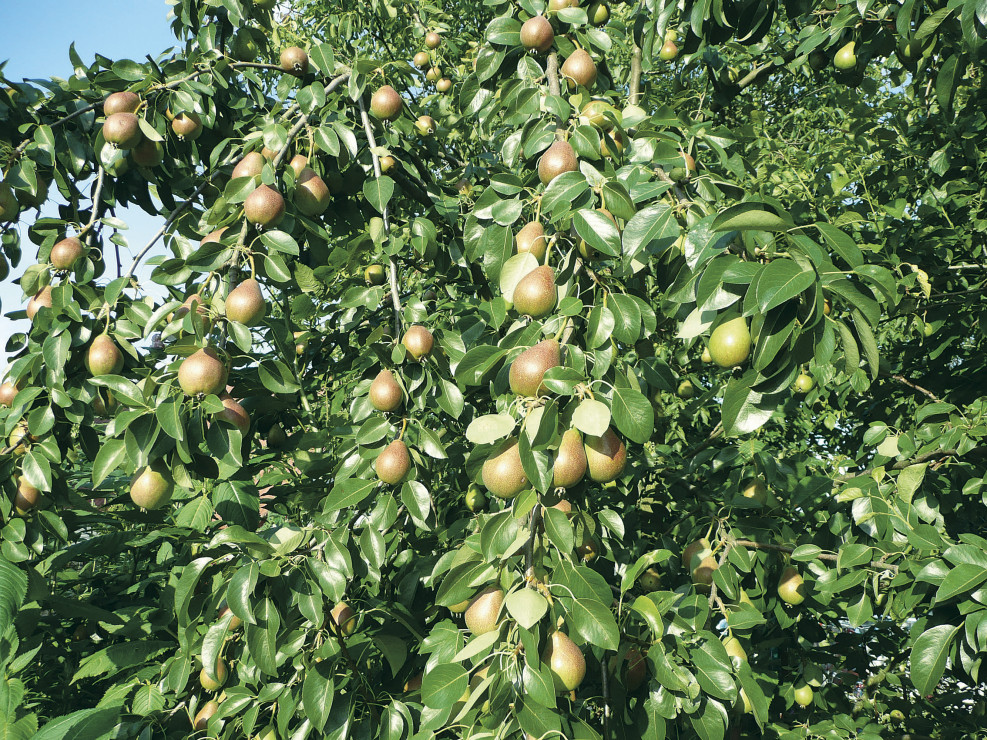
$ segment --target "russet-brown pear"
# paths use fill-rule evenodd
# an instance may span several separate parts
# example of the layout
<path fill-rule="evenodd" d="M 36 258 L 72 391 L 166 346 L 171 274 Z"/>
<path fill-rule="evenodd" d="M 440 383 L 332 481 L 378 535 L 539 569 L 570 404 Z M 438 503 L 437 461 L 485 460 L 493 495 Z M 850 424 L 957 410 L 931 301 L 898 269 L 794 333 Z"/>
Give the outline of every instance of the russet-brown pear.
<path fill-rule="evenodd" d="M 483 484 L 495 497 L 503 499 L 511 499 L 515 497 L 529 485 L 522 465 L 516 437 L 510 437 L 498 445 L 483 464 L 481 474 Z"/>
<path fill-rule="evenodd" d="M 557 301 L 557 295 L 554 270 L 549 266 L 545 265 L 537 268 L 521 279 L 515 288 L 513 295 L 514 306 L 519 314 L 528 315 L 536 319 L 546 316 L 554 309 Z"/>
<path fill-rule="evenodd" d="M 225 304 L 225 310 L 227 318 L 247 326 L 253 326 L 260 322 L 266 312 L 266 302 L 262 293 L 259 282 L 253 278 L 248 278 L 231 291 L 227 297 Z"/>
<path fill-rule="evenodd" d="M 561 351 L 559 342 L 554 339 L 546 339 L 524 351 L 512 362 L 509 373 L 510 389 L 516 394 L 521 396 L 534 397 L 546 392 L 542 382 L 546 372 L 550 369 L 561 365 Z"/>
<path fill-rule="evenodd" d="M 587 461 L 589 476 L 594 482 L 605 483 L 616 479 L 623 471 L 626 464 L 627 456 L 625 444 L 612 429 L 608 428 L 601 437 L 587 436 L 584 445 Z"/>
<path fill-rule="evenodd" d="M 390 412 L 400 407 L 403 401 L 403 393 L 391 370 L 382 369 L 371 384 L 369 391 L 369 399 L 374 408 L 379 411 Z"/>
<path fill-rule="evenodd" d="M 583 478 L 587 472 L 588 462 L 582 438 L 580 432 L 575 429 L 569 429 L 564 432 L 557 451 L 553 467 L 553 486 L 557 488 L 567 488 L 577 485 Z"/>

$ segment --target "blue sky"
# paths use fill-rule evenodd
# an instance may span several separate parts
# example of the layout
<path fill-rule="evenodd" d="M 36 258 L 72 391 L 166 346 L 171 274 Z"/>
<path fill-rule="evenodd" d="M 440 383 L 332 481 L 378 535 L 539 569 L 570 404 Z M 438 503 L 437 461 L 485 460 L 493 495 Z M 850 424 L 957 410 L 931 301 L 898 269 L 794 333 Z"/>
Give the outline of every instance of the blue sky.
<path fill-rule="evenodd" d="M 72 42 L 85 63 L 90 64 L 97 53 L 112 59 L 128 58 L 142 61 L 147 53 L 153 57 L 178 43 L 170 31 L 169 6 L 162 0 L 0 0 L 0 62 L 6 61 L 4 76 L 12 80 L 58 77 L 67 78 L 73 70 L 67 50 Z M 25 253 L 20 264 L 0 287 L 0 310 L 3 314 L 23 307 L 22 291 L 14 282 L 32 262 L 33 245 L 26 239 L 26 224 L 20 224 Z M 119 216 L 128 222 L 130 229 L 125 235 L 135 253 L 153 235 L 163 221 L 153 219 L 137 209 Z M 27 328 L 27 321 L 15 322 L 3 315 L 0 319 L 0 370 L 9 361 L 4 347 L 10 334 Z M 28 211 L 28 219 L 32 218 L 38 211 Z"/>

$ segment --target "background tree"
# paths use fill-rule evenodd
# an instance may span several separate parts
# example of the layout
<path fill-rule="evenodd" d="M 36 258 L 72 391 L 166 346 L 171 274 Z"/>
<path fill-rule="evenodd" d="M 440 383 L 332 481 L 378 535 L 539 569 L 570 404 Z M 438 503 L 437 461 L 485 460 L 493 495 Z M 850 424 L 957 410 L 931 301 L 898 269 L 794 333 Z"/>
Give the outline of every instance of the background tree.
<path fill-rule="evenodd" d="M 984 405 L 985 173 L 984 2 L 837 2 L 445 3 L 175 0 L 173 27 L 181 52 L 144 61 L 72 58 L 75 75 L 40 86 L 6 80 L 0 99 L 0 220 L 29 223 L 31 264 L 18 273 L 32 330 L 9 341 L 16 358 L 1 389 L 5 496 L 0 499 L 0 722 L 6 738 L 155 737 L 366 738 L 969 737 L 984 726 L 981 664 L 987 640 Z M 123 205 L 164 217 L 162 231 L 129 261 L 120 253 Z M 3 264 L 19 265 L 26 246 L 6 228 Z M 164 301 L 133 277 L 146 260 Z M 34 218 L 34 208 L 53 198 L 59 217 Z"/>

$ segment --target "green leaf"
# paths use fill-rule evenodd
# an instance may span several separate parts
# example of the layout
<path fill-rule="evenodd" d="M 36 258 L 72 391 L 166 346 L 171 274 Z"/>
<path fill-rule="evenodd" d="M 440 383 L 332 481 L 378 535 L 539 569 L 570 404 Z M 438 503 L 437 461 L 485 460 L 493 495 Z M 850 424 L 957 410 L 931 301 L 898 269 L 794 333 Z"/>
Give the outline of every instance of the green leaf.
<path fill-rule="evenodd" d="M 611 410 L 603 403 L 594 399 L 584 398 L 574 412 L 572 416 L 572 423 L 574 427 L 585 434 L 593 436 L 602 436 L 610 426 L 611 418 Z"/>
<path fill-rule="evenodd" d="M 45 724 L 31 740 L 101 740 L 110 736 L 119 719 L 122 707 L 118 706 L 78 710 L 54 719 Z"/>
<path fill-rule="evenodd" d="M 366 498 L 377 485 L 376 480 L 348 479 L 336 482 L 324 504 L 326 511 L 334 511 L 358 504 Z"/>
<path fill-rule="evenodd" d="M 987 579 L 987 568 L 971 563 L 960 563 L 950 571 L 940 585 L 935 597 L 935 603 L 941 603 L 973 590 Z"/>
<path fill-rule="evenodd" d="M 514 431 L 517 422 L 513 417 L 507 414 L 489 414 L 474 419 L 467 428 L 465 434 L 467 440 L 474 444 L 490 444 L 507 437 Z"/>
<path fill-rule="evenodd" d="M 386 175 L 382 175 L 381 177 L 367 180 L 364 185 L 364 194 L 368 201 L 378 212 L 382 213 L 386 207 L 394 193 L 394 181 Z"/>
<path fill-rule="evenodd" d="M 273 601 L 268 598 L 263 598 L 258 602 L 254 611 L 255 624 L 245 624 L 245 630 L 246 642 L 252 658 L 262 673 L 273 676 L 277 675 L 278 634 L 281 623 L 280 615 Z"/>
<path fill-rule="evenodd" d="M 323 663 L 317 663 L 306 669 L 302 690 L 302 703 L 306 717 L 313 725 L 318 732 L 322 732 L 329 717 L 336 689 L 332 675 L 331 668 Z"/>
<path fill-rule="evenodd" d="M 543 618 L 548 610 L 548 603 L 544 596 L 532 589 L 523 588 L 511 593 L 506 597 L 505 604 L 507 611 L 518 623 L 522 627 L 529 630 Z"/>
<path fill-rule="evenodd" d="M 932 626 L 920 635 L 913 645 L 910 655 L 910 680 L 922 696 L 933 695 L 943 675 L 952 643 L 960 627 L 947 624 Z"/>
<path fill-rule="evenodd" d="M 762 209 L 764 204 L 751 202 L 736 205 L 728 208 L 717 216 L 713 222 L 712 231 L 743 231 L 748 230 L 771 231 L 786 231 L 794 227 L 794 223 L 789 215 L 780 216 L 770 211 Z"/>
<path fill-rule="evenodd" d="M 816 274 L 812 269 L 803 270 L 795 261 L 787 259 L 775 259 L 762 270 L 760 277 L 756 284 L 756 299 L 761 312 L 765 313 L 802 293 L 816 283 Z"/>
<path fill-rule="evenodd" d="M 439 664 L 425 674 L 422 686 L 422 700 L 426 706 L 434 708 L 448 707 L 461 698 L 467 689 L 469 678 L 467 671 L 461 665 L 451 664 Z"/>
<path fill-rule="evenodd" d="M 604 214 L 592 209 L 584 209 L 576 212 L 573 217 L 573 225 L 578 235 L 588 244 L 602 254 L 611 257 L 619 256 L 621 247 L 621 237 L 614 222 Z"/>
<path fill-rule="evenodd" d="M 617 650 L 619 642 L 619 634 L 615 618 L 607 606 L 593 598 L 577 598 L 573 600 L 569 613 L 574 629 L 588 642 L 604 649 Z"/>
<path fill-rule="evenodd" d="M 6 631 L 15 616 L 27 593 L 28 580 L 25 572 L 0 555 L 0 632 Z"/>
<path fill-rule="evenodd" d="M 612 418 L 618 429 L 622 434 L 638 444 L 643 444 L 650 439 L 654 429 L 654 408 L 649 400 L 641 392 L 629 387 L 617 387 L 614 391 L 611 406 Z"/>

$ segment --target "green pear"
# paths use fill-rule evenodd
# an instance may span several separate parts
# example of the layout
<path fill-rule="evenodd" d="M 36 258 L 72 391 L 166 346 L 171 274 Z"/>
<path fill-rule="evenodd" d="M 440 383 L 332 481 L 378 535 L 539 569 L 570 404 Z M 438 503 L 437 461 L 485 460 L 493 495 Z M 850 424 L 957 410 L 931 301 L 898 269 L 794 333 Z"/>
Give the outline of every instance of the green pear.
<path fill-rule="evenodd" d="M 473 635 L 481 635 L 498 628 L 500 621 L 499 617 L 505 598 L 504 591 L 497 587 L 491 586 L 484 589 L 471 600 L 464 613 L 464 619 L 467 627 Z"/>
<path fill-rule="evenodd" d="M 580 431 L 573 429 L 569 429 L 564 432 L 557 451 L 553 467 L 553 487 L 560 488 L 567 488 L 577 485 L 586 474 L 588 466 L 587 457 Z"/>
<path fill-rule="evenodd" d="M 584 445 L 589 475 L 594 482 L 603 483 L 615 480 L 623 472 L 627 459 L 627 453 L 625 444 L 617 435 L 612 428 L 608 428 L 601 437 L 587 436 Z"/>
<path fill-rule="evenodd" d="M 536 319 L 541 318 L 549 314 L 555 307 L 557 299 L 554 270 L 548 266 L 540 266 L 521 279 L 515 288 L 513 295 L 514 307 L 520 315 L 528 315 Z"/>
<path fill-rule="evenodd" d="M 571 691 L 577 688 L 582 682 L 586 673 L 586 664 L 584 656 L 579 648 L 566 634 L 556 630 L 549 638 L 549 642 L 541 656 L 543 662 L 547 663 L 554 680 L 557 691 Z"/>
<path fill-rule="evenodd" d="M 528 481 L 522 466 L 518 445 L 518 437 L 510 437 L 502 442 L 491 454 L 483 464 L 481 474 L 483 485 L 495 496 L 502 499 L 513 499 L 528 486 Z"/>

